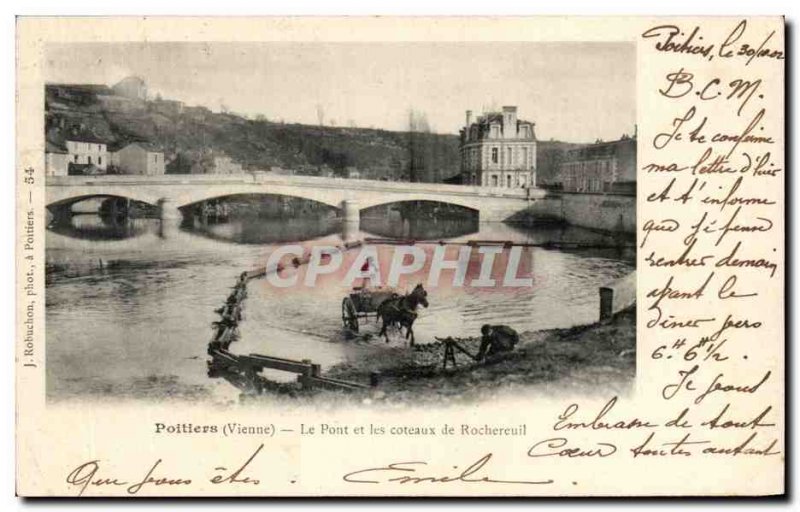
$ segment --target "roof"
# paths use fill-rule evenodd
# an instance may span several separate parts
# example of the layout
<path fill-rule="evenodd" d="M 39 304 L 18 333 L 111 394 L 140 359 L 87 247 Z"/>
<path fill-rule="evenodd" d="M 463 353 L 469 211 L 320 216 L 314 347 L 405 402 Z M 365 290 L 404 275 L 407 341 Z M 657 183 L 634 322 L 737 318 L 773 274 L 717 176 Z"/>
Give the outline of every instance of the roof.
<path fill-rule="evenodd" d="M 134 76 L 129 76 L 124 78 L 115 84 L 114 87 L 121 85 L 121 84 L 130 82 L 135 81 L 140 83 L 145 84 L 145 81 L 141 77 L 133 75 Z"/>
<path fill-rule="evenodd" d="M 63 137 L 65 141 L 82 142 L 94 143 L 103 144 L 107 144 L 107 142 L 94 134 L 89 132 L 81 132 L 83 133 L 71 134 L 67 134 Z"/>
<path fill-rule="evenodd" d="M 121 150 L 130 146 L 137 146 L 143 149 L 148 152 L 155 153 L 162 153 L 163 151 L 161 148 L 154 144 L 146 141 L 124 141 L 120 142 L 117 142 L 108 149 L 113 152 L 117 152 Z"/>
<path fill-rule="evenodd" d="M 104 84 L 85 84 L 63 83 L 45 83 L 46 90 L 64 89 L 76 92 L 89 92 L 98 94 L 105 93 L 110 93 L 111 88 Z"/>
<path fill-rule="evenodd" d="M 636 145 L 636 138 L 623 138 L 612 141 L 605 141 L 569 150 L 567 157 L 569 159 L 597 158 L 611 156 L 625 150 L 627 146 L 635 151 Z"/>
<path fill-rule="evenodd" d="M 489 112 L 477 117 L 475 124 L 490 124 L 493 122 L 503 123 L 503 112 Z M 516 124 L 534 124 L 532 122 L 520 119 L 518 119 Z"/>

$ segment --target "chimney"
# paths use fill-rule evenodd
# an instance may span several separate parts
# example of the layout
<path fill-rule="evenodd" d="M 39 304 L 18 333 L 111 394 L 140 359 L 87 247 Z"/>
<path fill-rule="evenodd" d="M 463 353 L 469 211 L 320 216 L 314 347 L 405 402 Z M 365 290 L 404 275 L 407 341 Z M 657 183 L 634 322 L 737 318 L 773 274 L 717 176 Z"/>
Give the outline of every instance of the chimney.
<path fill-rule="evenodd" d="M 517 114 L 517 106 L 502 106 L 503 113 L 503 117 L 504 123 L 508 129 L 516 130 Z"/>
<path fill-rule="evenodd" d="M 469 128 L 472 123 L 472 111 L 470 110 L 466 110 L 466 126 L 468 130 Z"/>

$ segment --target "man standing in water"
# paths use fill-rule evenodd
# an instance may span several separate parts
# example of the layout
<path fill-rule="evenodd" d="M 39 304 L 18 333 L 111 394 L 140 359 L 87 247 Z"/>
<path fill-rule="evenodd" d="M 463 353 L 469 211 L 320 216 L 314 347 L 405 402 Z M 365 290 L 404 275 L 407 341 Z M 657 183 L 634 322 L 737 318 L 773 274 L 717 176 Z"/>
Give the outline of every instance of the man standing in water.
<path fill-rule="evenodd" d="M 362 285 L 362 290 L 367 290 L 370 286 L 375 278 L 376 271 L 376 267 L 374 259 L 370 256 L 368 256 L 365 261 L 360 270 L 361 270 L 363 276 Z"/>
<path fill-rule="evenodd" d="M 519 341 L 519 334 L 512 328 L 505 325 L 494 325 L 484 324 L 481 328 L 482 337 L 481 344 L 475 360 L 482 361 L 487 355 L 490 356 L 502 352 L 509 352 L 513 350 L 515 346 Z"/>

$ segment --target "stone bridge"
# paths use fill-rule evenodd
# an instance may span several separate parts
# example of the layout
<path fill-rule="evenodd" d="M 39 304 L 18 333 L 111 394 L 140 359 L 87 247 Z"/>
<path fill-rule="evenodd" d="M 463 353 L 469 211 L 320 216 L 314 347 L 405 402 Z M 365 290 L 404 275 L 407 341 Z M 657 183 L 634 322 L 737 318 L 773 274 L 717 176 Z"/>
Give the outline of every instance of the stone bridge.
<path fill-rule="evenodd" d="M 206 200 L 240 194 L 270 194 L 297 197 L 322 203 L 341 209 L 345 221 L 358 223 L 361 210 L 375 206 L 407 201 L 433 201 L 465 207 L 477 211 L 481 221 L 503 221 L 546 196 L 543 190 L 535 189 L 509 189 L 426 183 L 391 182 L 370 180 L 288 176 L 275 176 L 261 173 L 234 175 L 174 175 L 152 176 L 124 175 L 89 176 L 51 176 L 46 178 L 46 200 L 48 208 L 68 205 L 91 197 L 112 196 L 125 198 L 159 206 L 162 219 L 182 219 L 181 208 Z"/>

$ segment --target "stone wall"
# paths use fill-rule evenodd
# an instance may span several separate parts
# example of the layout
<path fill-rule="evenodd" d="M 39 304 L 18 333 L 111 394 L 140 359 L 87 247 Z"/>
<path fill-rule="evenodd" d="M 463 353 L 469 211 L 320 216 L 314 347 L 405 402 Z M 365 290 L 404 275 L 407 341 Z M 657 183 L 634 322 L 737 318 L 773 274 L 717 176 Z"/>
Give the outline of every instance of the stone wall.
<path fill-rule="evenodd" d="M 576 226 L 611 232 L 619 232 L 631 234 L 636 234 L 636 197 L 628 195 L 577 193 L 561 193 L 535 201 L 525 212 L 524 219 L 520 219 L 528 222 L 560 220 Z"/>
<path fill-rule="evenodd" d="M 571 194 L 563 193 L 562 198 L 562 213 L 564 220 L 571 224 L 593 229 L 634 234 L 636 230 L 636 196 L 601 194 Z"/>

